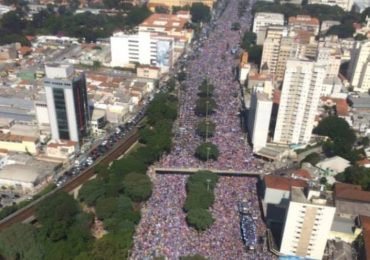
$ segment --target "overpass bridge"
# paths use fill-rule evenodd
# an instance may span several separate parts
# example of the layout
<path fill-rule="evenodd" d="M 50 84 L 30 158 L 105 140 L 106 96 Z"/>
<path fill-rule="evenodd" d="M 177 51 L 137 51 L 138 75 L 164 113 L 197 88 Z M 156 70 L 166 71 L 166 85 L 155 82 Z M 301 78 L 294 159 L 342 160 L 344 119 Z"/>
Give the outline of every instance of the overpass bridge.
<path fill-rule="evenodd" d="M 225 170 L 221 170 L 212 168 L 186 168 L 166 167 L 155 167 L 154 169 L 155 173 L 162 174 L 178 173 L 179 174 L 191 174 L 201 170 L 204 170 L 211 171 L 220 175 L 232 175 L 256 177 L 262 176 L 270 173 L 266 172 L 260 171 L 259 172 L 255 171 L 240 171 L 232 169 Z"/>

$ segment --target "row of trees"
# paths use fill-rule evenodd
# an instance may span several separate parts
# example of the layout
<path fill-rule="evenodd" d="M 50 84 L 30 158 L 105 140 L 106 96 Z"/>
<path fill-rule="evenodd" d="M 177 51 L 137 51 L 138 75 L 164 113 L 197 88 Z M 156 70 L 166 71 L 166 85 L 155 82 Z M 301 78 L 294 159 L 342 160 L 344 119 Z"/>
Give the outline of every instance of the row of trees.
<path fill-rule="evenodd" d="M 122 13 L 114 16 L 110 16 L 105 14 L 93 14 L 89 12 L 74 14 L 73 10 L 62 7 L 55 9 L 51 6 L 43 10 L 38 13 L 34 14 L 31 20 L 27 19 L 27 14 L 19 9 L 6 13 L 0 20 L 0 44 L 4 44 L 14 42 L 20 42 L 24 45 L 30 44 L 24 35 L 63 35 L 72 37 L 83 38 L 88 42 L 94 42 L 99 38 L 105 38 L 111 36 L 115 30 L 131 28 L 140 23 L 152 13 L 145 7 L 133 7 L 128 10 L 126 14 Z"/>
<path fill-rule="evenodd" d="M 206 141 L 198 146 L 195 152 L 195 156 L 199 159 L 205 161 L 211 159 L 216 161 L 219 155 L 218 147 L 214 144 L 208 141 L 208 138 L 214 136 L 216 125 L 208 116 L 214 113 L 217 107 L 216 101 L 213 99 L 214 91 L 214 86 L 204 79 L 199 87 L 198 98 L 195 109 L 195 114 L 200 117 L 206 117 L 197 124 L 196 133 Z"/>
<path fill-rule="evenodd" d="M 188 225 L 193 227 L 199 231 L 203 231 L 209 228 L 213 224 L 214 220 L 211 214 L 208 210 L 213 204 L 215 199 L 213 191 L 218 180 L 218 175 L 209 171 L 199 171 L 188 178 L 186 187 L 187 191 L 187 197 L 184 206 L 184 210 L 187 214 L 186 218 Z"/>
<path fill-rule="evenodd" d="M 152 184 L 146 173 L 147 167 L 160 157 L 164 153 L 170 149 L 172 136 L 171 129 L 172 124 L 177 116 L 177 100 L 174 95 L 161 93 L 156 95 L 148 108 L 146 124 L 140 129 L 139 134 L 140 147 L 119 160 L 113 162 L 111 166 L 103 165 L 96 166 L 96 178 L 85 183 L 79 191 L 78 201 L 64 192 L 59 192 L 39 205 L 36 211 L 38 223 L 37 227 L 21 224 L 14 225 L 0 233 L 0 255 L 6 259 L 67 259 L 86 260 L 127 259 L 132 246 L 135 227 L 140 220 L 140 204 L 149 198 L 152 192 Z M 91 234 L 94 217 L 102 221 L 105 229 L 108 233 L 99 239 L 95 239 Z M 94 210 L 96 216 L 81 209 L 87 207 Z"/>

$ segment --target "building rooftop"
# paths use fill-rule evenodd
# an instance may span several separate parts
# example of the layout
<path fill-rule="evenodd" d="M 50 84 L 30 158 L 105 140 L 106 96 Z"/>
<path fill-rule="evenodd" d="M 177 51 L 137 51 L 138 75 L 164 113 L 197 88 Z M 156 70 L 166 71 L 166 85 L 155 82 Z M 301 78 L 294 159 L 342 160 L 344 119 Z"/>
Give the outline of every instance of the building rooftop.
<path fill-rule="evenodd" d="M 173 29 L 183 29 L 188 21 L 189 20 L 184 18 L 177 16 L 179 15 L 164 14 L 154 13 L 142 22 L 139 26 L 154 27 L 166 28 Z"/>
<path fill-rule="evenodd" d="M 284 20 L 284 15 L 280 13 L 275 13 L 263 12 L 259 12 L 255 14 L 255 20 L 256 18 L 273 19 L 279 19 Z"/>
<path fill-rule="evenodd" d="M 39 177 L 42 176 L 42 172 L 35 168 L 28 165 L 16 164 L 11 164 L 3 167 L 3 168 L 0 172 L 0 179 L 13 181 L 20 182 L 32 183 L 36 182 Z"/>
<path fill-rule="evenodd" d="M 336 182 L 335 185 L 334 190 L 335 198 L 341 200 L 355 201 L 362 202 L 370 203 L 370 192 L 364 191 L 362 189 L 360 185 L 356 185 L 343 183 Z"/>
<path fill-rule="evenodd" d="M 328 169 L 336 171 L 337 173 L 342 172 L 348 167 L 351 166 L 350 161 L 347 160 L 339 156 L 333 156 L 335 157 L 328 158 L 323 160 L 316 164 L 317 167 L 323 170 L 327 170 Z"/>
<path fill-rule="evenodd" d="M 306 181 L 296 179 L 278 176 L 270 175 L 268 175 L 264 177 L 264 181 L 267 188 L 282 190 L 290 191 L 292 187 L 296 187 L 305 188 L 308 186 Z"/>
<path fill-rule="evenodd" d="M 0 141 L 7 142 L 24 142 L 22 141 L 29 142 L 37 142 L 38 138 L 36 137 L 25 136 L 19 135 L 15 135 L 7 133 L 0 133 Z"/>
<path fill-rule="evenodd" d="M 296 15 L 298 16 L 293 16 L 288 18 L 288 24 L 291 25 L 311 25 L 318 26 L 320 25 L 320 21 L 317 18 L 306 15 Z"/>

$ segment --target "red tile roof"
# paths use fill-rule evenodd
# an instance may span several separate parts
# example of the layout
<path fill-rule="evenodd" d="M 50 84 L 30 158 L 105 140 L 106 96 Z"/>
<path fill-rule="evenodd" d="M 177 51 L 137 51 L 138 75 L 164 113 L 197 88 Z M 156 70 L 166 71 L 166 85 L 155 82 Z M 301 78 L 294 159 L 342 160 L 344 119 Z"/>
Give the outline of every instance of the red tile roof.
<path fill-rule="evenodd" d="M 364 191 L 362 189 L 360 185 L 356 185 L 343 183 L 336 182 L 335 185 L 334 192 L 336 200 L 337 199 L 348 200 L 352 201 L 365 202 L 370 203 L 370 192 Z"/>
<path fill-rule="evenodd" d="M 366 216 L 360 216 L 361 226 L 362 224 L 364 242 L 365 251 L 365 255 L 366 259 L 370 260 L 370 217 Z"/>
<path fill-rule="evenodd" d="M 312 179 L 312 176 L 311 175 L 307 170 L 303 169 L 299 169 L 292 173 L 292 176 L 294 176 L 306 179 Z"/>
<path fill-rule="evenodd" d="M 264 177 L 264 181 L 267 188 L 282 190 L 286 190 L 288 191 L 290 190 L 292 186 L 297 187 L 306 188 L 308 183 L 302 180 L 301 180 L 290 178 L 272 175 L 268 175 Z"/>

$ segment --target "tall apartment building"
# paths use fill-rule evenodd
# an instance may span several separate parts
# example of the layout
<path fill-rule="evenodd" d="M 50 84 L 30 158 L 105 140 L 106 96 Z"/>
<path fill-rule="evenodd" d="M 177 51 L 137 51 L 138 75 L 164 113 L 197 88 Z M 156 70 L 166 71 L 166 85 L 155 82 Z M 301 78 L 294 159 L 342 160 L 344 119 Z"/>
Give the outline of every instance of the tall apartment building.
<path fill-rule="evenodd" d="M 338 48 L 324 47 L 320 47 L 319 46 L 316 60 L 319 65 L 321 65 L 325 66 L 326 70 L 326 78 L 334 78 L 338 76 L 341 64 L 341 50 Z"/>
<path fill-rule="evenodd" d="M 351 11 L 353 4 L 353 0 L 309 0 L 308 3 L 309 4 L 319 4 L 332 6 L 336 6 L 336 5 L 342 8 L 343 10 L 348 12 Z"/>
<path fill-rule="evenodd" d="M 329 234 L 333 221 L 336 209 L 333 205 L 332 199 L 327 195 L 322 194 L 318 191 L 310 190 L 306 196 L 302 188 L 296 187 L 291 187 L 290 200 L 286 216 L 280 251 L 282 254 L 292 256 L 305 257 L 309 259 L 322 259 Z"/>
<path fill-rule="evenodd" d="M 322 86 L 325 76 L 325 68 L 317 65 L 314 61 L 299 59 L 288 59 L 283 82 L 279 107 L 274 135 L 274 142 L 280 143 L 291 144 L 308 143 L 311 137 L 315 116 L 318 108 L 320 95 L 322 90 Z"/>
<path fill-rule="evenodd" d="M 110 39 L 111 43 L 111 54 L 112 58 L 111 62 L 111 66 L 124 67 L 134 66 L 136 64 L 156 66 L 165 71 L 172 65 L 173 60 L 174 38 L 170 36 L 163 36 L 148 32 L 140 32 L 133 34 L 126 34 L 122 32 L 115 33 Z"/>
<path fill-rule="evenodd" d="M 282 81 L 284 76 L 286 65 L 287 60 L 290 58 L 294 57 L 298 57 L 301 51 L 302 50 L 300 50 L 302 46 L 297 42 L 295 38 L 291 37 L 284 37 L 282 38 L 281 39 L 280 46 L 278 55 L 278 59 L 276 64 L 275 75 L 275 79 L 278 81 Z"/>
<path fill-rule="evenodd" d="M 275 13 L 259 12 L 260 13 L 256 13 L 254 17 L 253 27 L 252 31 L 257 34 L 259 30 L 263 27 L 267 27 L 273 25 L 278 25 L 283 26 L 284 24 L 284 15 L 279 13 Z"/>
<path fill-rule="evenodd" d="M 268 34 L 263 44 L 263 48 L 260 67 L 260 72 L 271 74 L 275 74 L 279 54 L 281 39 L 283 36 L 284 31 L 274 31 L 274 33 Z"/>
<path fill-rule="evenodd" d="M 262 148 L 266 146 L 268 136 L 270 120 L 272 109 L 272 101 L 266 93 L 253 92 L 251 96 L 251 100 L 250 107 L 248 115 L 248 125 L 249 135 L 251 139 L 253 146 L 253 151 L 256 152 Z"/>
<path fill-rule="evenodd" d="M 351 58 L 348 70 L 348 77 L 350 78 L 350 82 L 356 91 L 363 92 L 367 92 L 370 87 L 370 72 L 369 68 L 370 64 L 370 41 L 366 41 L 357 43 L 351 52 Z"/>
<path fill-rule="evenodd" d="M 45 70 L 46 76 L 44 80 L 44 84 L 45 88 L 47 105 L 49 113 L 49 117 L 52 139 L 57 140 L 71 140 L 79 143 L 85 135 L 86 137 L 88 130 L 88 122 L 90 117 L 87 97 L 86 84 L 86 79 L 84 73 L 77 73 L 74 69 L 72 65 L 60 64 L 45 64 Z"/>

